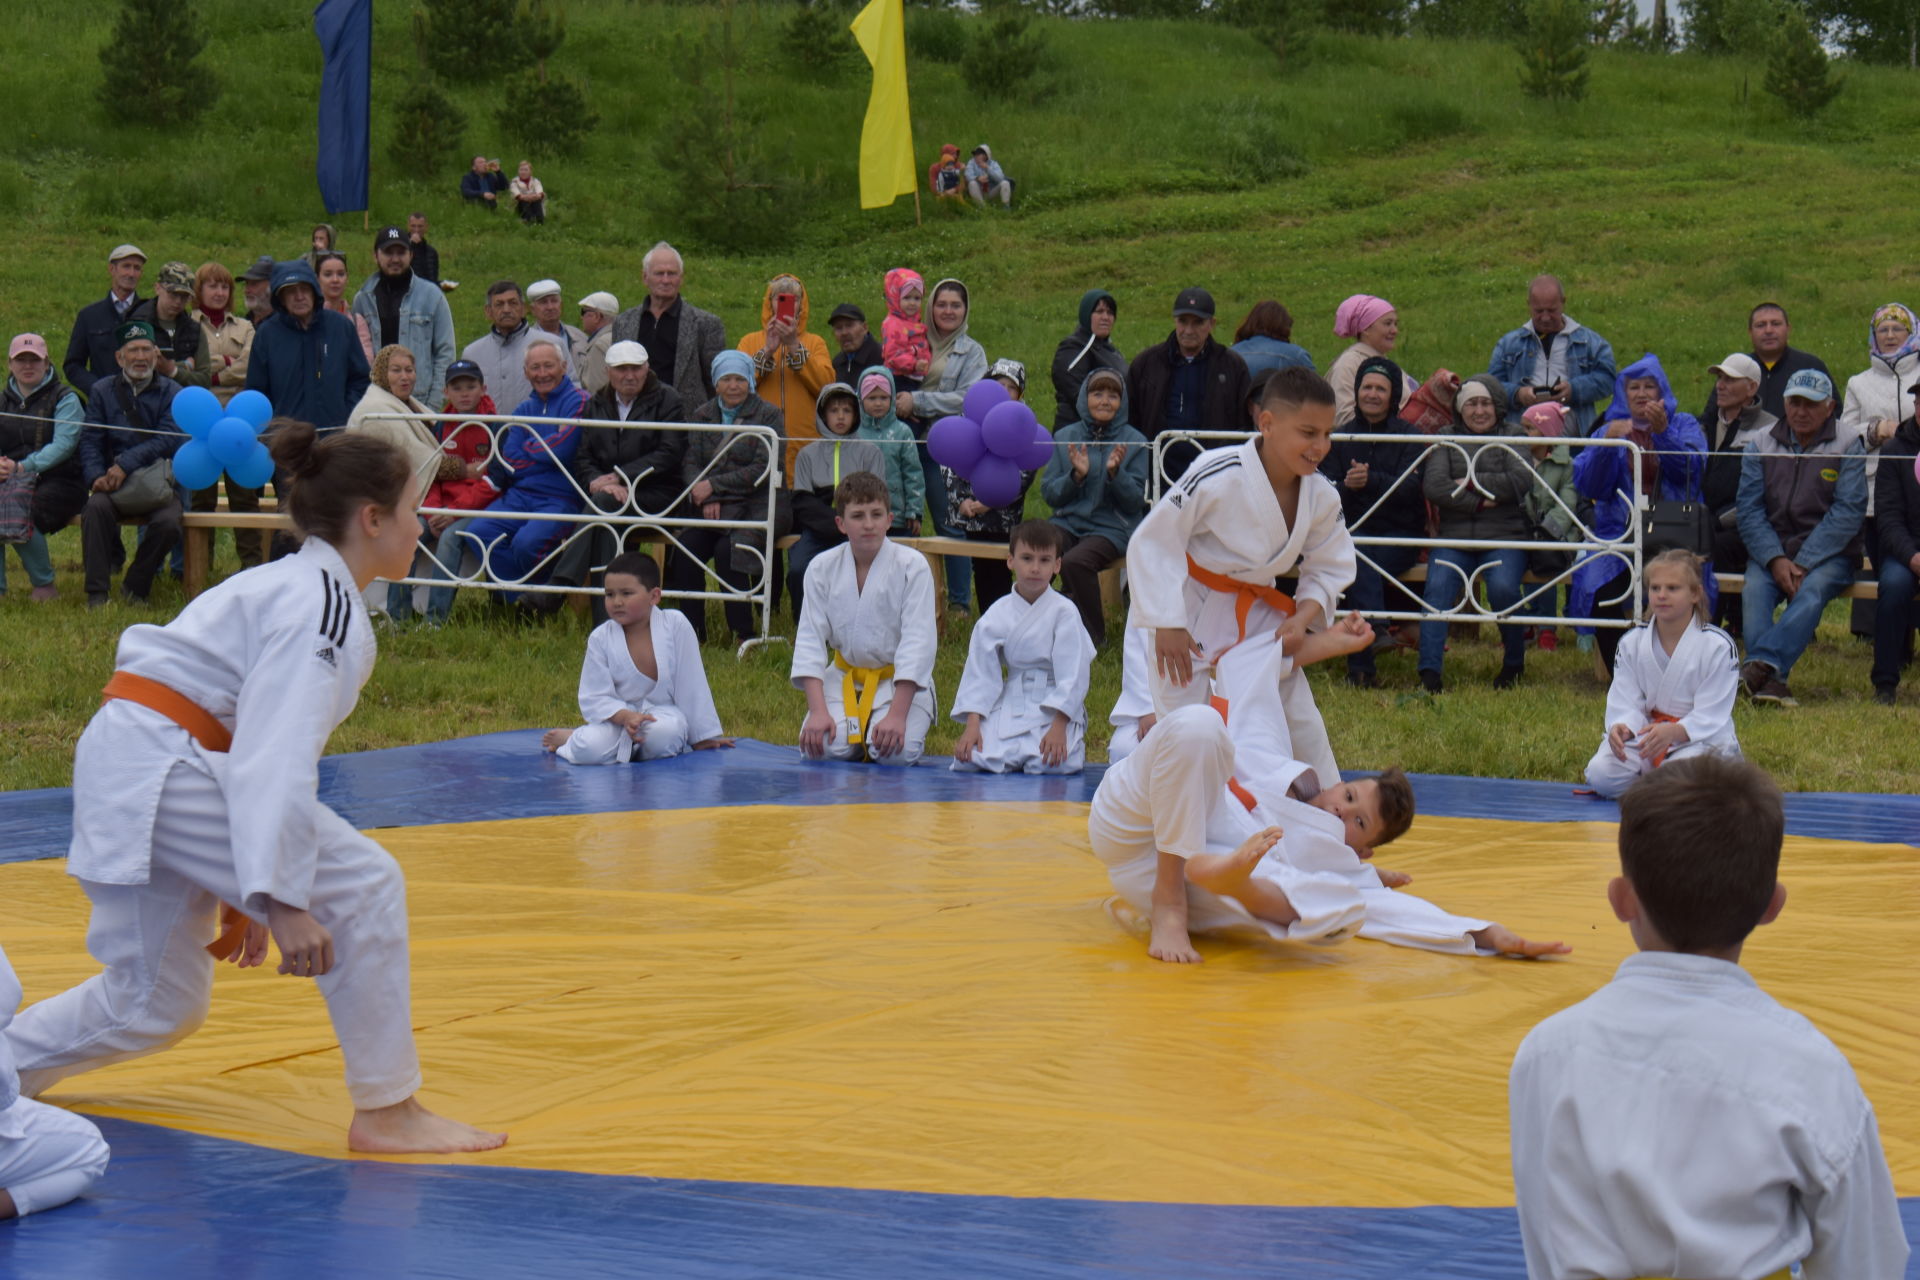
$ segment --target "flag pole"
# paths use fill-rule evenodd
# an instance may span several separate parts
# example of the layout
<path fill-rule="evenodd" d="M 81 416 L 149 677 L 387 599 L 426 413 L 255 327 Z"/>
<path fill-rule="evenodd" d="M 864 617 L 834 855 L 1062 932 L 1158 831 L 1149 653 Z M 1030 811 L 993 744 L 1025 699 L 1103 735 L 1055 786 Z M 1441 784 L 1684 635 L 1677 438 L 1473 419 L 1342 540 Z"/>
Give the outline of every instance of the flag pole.
<path fill-rule="evenodd" d="M 921 199 L 919 187 L 916 182 L 914 191 L 916 222 L 917 227 L 922 226 Z"/>

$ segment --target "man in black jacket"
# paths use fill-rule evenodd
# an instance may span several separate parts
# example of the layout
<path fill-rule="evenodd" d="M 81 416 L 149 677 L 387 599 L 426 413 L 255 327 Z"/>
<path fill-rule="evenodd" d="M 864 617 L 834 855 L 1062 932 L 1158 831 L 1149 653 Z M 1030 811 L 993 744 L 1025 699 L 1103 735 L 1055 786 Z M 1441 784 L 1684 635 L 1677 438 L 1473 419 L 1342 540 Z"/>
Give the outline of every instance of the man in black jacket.
<path fill-rule="evenodd" d="M 852 303 L 842 303 L 835 307 L 828 321 L 840 350 L 832 359 L 837 381 L 856 387 L 860 376 L 866 369 L 883 365 L 883 352 L 879 343 L 872 337 L 863 310 Z"/>
<path fill-rule="evenodd" d="M 1911 412 L 1882 449 L 1882 463 L 1875 476 L 1875 521 L 1878 543 L 1878 597 L 1875 618 L 1874 658 L 1871 675 L 1876 703 L 1894 706 L 1902 667 L 1908 657 L 1916 617 L 1920 617 L 1914 603 L 1920 591 L 1920 476 L 1916 476 L 1915 457 L 1920 454 L 1920 426 Z M 1906 388 L 1915 411 L 1920 413 L 1920 382 Z"/>
<path fill-rule="evenodd" d="M 1779 419 L 1785 418 L 1784 393 L 1788 382 L 1795 372 L 1811 369 L 1831 377 L 1823 361 L 1813 354 L 1793 348 L 1788 344 L 1790 325 L 1785 309 L 1779 304 L 1770 301 L 1759 304 L 1750 312 L 1749 331 L 1753 347 L 1751 357 L 1761 369 L 1758 397 L 1761 409 Z M 1699 420 L 1704 426 L 1716 411 L 1717 389 L 1710 394 Z"/>
<path fill-rule="evenodd" d="M 95 381 L 118 373 L 116 330 L 141 302 L 137 292 L 146 257 L 136 245 L 121 244 L 109 255 L 110 291 L 106 298 L 84 307 L 77 315 L 62 369 L 67 384 L 85 397 Z"/>
<path fill-rule="evenodd" d="M 1132 423 L 1150 442 L 1168 431 L 1236 432 L 1246 436 L 1251 430 L 1246 408 L 1250 384 L 1250 374 L 1242 358 L 1213 339 L 1215 304 L 1210 292 L 1198 287 L 1182 290 L 1173 307 L 1174 329 L 1165 342 L 1143 350 L 1130 364 L 1127 376 Z M 1167 481 L 1178 479 L 1201 449 L 1199 444 L 1183 443 L 1164 450 L 1161 465 Z M 1212 440 L 1207 447 L 1226 443 Z"/>

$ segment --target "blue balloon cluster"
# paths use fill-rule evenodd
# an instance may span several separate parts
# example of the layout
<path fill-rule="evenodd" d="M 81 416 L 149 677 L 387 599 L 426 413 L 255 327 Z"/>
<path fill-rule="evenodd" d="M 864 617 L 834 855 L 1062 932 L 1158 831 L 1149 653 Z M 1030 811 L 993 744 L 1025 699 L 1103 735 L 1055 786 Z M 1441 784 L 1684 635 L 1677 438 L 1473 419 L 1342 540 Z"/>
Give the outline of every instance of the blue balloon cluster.
<path fill-rule="evenodd" d="M 191 491 L 213 486 L 224 472 L 232 483 L 249 488 L 263 487 L 274 475 L 274 464 L 268 448 L 258 438 L 258 433 L 272 417 L 272 405 L 264 394 L 253 390 L 241 390 L 224 408 L 213 393 L 202 386 L 181 389 L 172 402 L 171 411 L 175 423 L 190 437 L 172 457 L 174 480 Z"/>

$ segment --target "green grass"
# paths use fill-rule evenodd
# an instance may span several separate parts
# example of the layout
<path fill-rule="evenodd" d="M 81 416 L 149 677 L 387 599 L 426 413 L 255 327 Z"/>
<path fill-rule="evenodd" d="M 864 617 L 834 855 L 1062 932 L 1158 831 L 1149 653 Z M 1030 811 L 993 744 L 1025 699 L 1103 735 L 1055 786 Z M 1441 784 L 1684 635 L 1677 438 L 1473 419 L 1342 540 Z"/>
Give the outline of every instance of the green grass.
<path fill-rule="evenodd" d="M 1171 297 L 1190 282 L 1210 285 L 1229 331 L 1256 299 L 1280 297 L 1323 365 L 1339 351 L 1330 315 L 1348 292 L 1379 292 L 1399 305 L 1405 365 L 1480 370 L 1497 336 L 1523 319 L 1524 282 L 1541 269 L 1568 281 L 1571 314 L 1609 337 L 1623 363 L 1648 349 L 1660 353 L 1687 408 L 1703 401 L 1710 363 L 1745 344 L 1744 315 L 1763 296 L 1790 306 L 1796 344 L 1823 354 L 1841 377 L 1860 367 L 1871 308 L 1920 291 L 1898 199 L 1920 162 L 1890 143 L 1920 127 L 1920 99 L 1901 70 L 1851 67 L 1848 90 L 1818 124 L 1792 123 L 1762 94 L 1741 107 L 1735 63 L 1597 50 L 1589 101 L 1546 108 L 1520 95 L 1512 50 L 1488 43 L 1325 37 L 1306 69 L 1285 75 L 1248 37 L 1209 23 L 1039 21 L 1054 58 L 1038 100 L 999 104 L 969 93 L 954 65 L 910 56 L 917 154 L 930 160 L 941 142 L 989 141 L 1021 184 L 1012 215 L 930 205 L 916 227 L 910 203 L 858 211 L 854 161 L 868 78 L 858 65 L 825 80 L 793 74 L 777 50 L 787 5 L 742 6 L 739 21 L 757 61 L 741 100 L 774 116 L 767 134 L 805 183 L 763 252 L 727 255 L 703 248 L 656 212 L 655 133 L 675 91 L 662 52 L 710 19 L 700 7 L 617 0 L 572 0 L 560 69 L 585 81 L 603 123 L 580 157 L 537 166 L 553 197 L 551 221 L 537 229 L 461 207 L 455 170 L 427 183 L 390 171 L 385 114 L 413 74 L 406 5 L 376 5 L 374 224 L 429 211 L 463 340 L 479 332 L 485 282 L 555 276 L 573 300 L 596 288 L 638 301 L 640 252 L 664 236 L 688 252 L 687 296 L 719 313 L 733 336 L 756 324 L 764 281 L 783 269 L 803 276 L 819 316 L 837 300 L 858 300 L 878 320 L 883 270 L 902 264 L 969 282 L 973 331 L 991 354 L 1026 360 L 1042 418 L 1052 407 L 1045 369 L 1085 287 L 1111 287 L 1122 302 L 1115 340 L 1129 354 L 1166 337 Z M 175 133 L 110 128 L 91 98 L 112 7 L 15 0 L 0 104 L 18 124 L 0 151 L 0 212 L 10 235 L 0 262 L 0 331 L 43 330 L 60 353 L 75 311 L 105 290 L 104 251 L 132 239 L 161 261 L 295 254 L 323 215 L 313 185 L 313 102 L 320 66 L 304 8 L 199 0 L 225 96 L 197 130 Z M 1492 649 L 1470 646 L 1448 658 L 1450 693 L 1437 702 L 1412 696 L 1408 659 L 1385 660 L 1391 691 L 1358 694 L 1315 677 L 1344 763 L 1526 777 L 1573 778 L 1597 739 L 1601 696 L 1580 654 L 1534 655 L 1526 690 L 1496 698 Z M 366 696 L 333 745 L 348 750 L 569 719 L 582 635 L 570 620 L 528 631 L 494 629 L 464 612 L 447 632 L 393 636 Z M 77 538 L 56 539 L 64 600 L 30 610 L 16 563 L 0 627 L 0 786 L 60 785 L 126 613 L 89 617 L 78 607 Z M 1905 718 L 1867 703 L 1866 649 L 1830 624 L 1793 681 L 1806 706 L 1781 716 L 1738 713 L 1747 749 L 1795 789 L 1904 790 Z M 715 685 L 730 731 L 790 743 L 800 712 L 778 647 Z M 468 149 L 518 159 L 493 126 L 486 85 L 454 91 L 473 121 Z M 1099 663 L 1090 705 L 1101 718 L 1117 690 L 1117 661 Z M 356 272 L 368 263 L 360 218 L 339 217 Z M 941 687 L 949 695 L 964 651 L 957 634 L 942 648 Z"/>

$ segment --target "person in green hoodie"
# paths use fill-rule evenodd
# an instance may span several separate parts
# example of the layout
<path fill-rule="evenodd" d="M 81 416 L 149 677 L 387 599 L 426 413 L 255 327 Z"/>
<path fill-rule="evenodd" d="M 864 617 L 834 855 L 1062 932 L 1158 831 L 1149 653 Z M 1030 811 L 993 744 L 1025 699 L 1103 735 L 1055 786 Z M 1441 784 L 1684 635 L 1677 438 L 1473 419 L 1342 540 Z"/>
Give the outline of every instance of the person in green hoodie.
<path fill-rule="evenodd" d="M 894 520 L 889 536 L 918 536 L 920 529 L 920 514 L 925 505 L 924 479 L 912 429 L 897 418 L 895 383 L 892 373 L 882 365 L 870 367 L 859 376 L 858 391 L 860 399 L 859 425 L 855 433 L 858 438 L 877 442 L 886 456 L 886 480 Z"/>
<path fill-rule="evenodd" d="M 1059 570 L 1064 593 L 1074 602 L 1095 645 L 1104 645 L 1106 629 L 1099 582 L 1099 573 L 1124 555 L 1130 537 L 1145 515 L 1150 448 L 1144 436 L 1130 425 L 1126 379 L 1113 369 L 1101 368 L 1088 375 L 1078 394 L 1079 419 L 1056 432 L 1057 448 L 1041 479 L 1041 494 L 1053 509 L 1053 522 L 1065 530 L 1070 540 Z"/>

